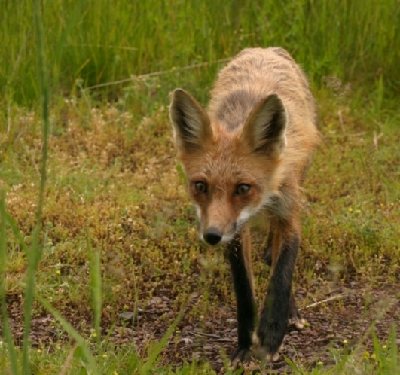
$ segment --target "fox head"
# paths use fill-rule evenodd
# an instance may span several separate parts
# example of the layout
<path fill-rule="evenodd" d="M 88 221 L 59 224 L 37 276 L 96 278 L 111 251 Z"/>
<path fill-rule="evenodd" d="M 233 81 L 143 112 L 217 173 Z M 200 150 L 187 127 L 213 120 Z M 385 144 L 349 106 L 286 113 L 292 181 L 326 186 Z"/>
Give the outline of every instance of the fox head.
<path fill-rule="evenodd" d="M 189 192 L 196 207 L 200 222 L 200 236 L 211 245 L 230 241 L 251 216 L 267 205 L 278 189 L 276 175 L 285 143 L 286 112 L 279 97 L 273 94 L 256 103 L 245 121 L 232 129 L 212 118 L 190 94 L 181 89 L 176 89 L 171 95 L 170 116 L 179 158 L 183 165 L 188 178 Z"/>

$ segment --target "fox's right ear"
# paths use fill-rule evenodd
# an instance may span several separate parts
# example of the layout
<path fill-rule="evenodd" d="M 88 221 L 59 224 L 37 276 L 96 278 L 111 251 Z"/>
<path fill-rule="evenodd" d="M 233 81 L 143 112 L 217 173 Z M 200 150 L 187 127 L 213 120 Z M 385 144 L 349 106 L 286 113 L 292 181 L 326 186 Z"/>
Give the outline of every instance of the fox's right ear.
<path fill-rule="evenodd" d="M 170 117 L 174 130 L 174 136 L 176 144 L 179 150 L 187 152 L 190 152 L 200 148 L 209 139 L 211 139 L 212 134 L 209 117 L 205 111 L 195 99 L 187 92 L 181 89 L 177 89 L 171 93 Z"/>

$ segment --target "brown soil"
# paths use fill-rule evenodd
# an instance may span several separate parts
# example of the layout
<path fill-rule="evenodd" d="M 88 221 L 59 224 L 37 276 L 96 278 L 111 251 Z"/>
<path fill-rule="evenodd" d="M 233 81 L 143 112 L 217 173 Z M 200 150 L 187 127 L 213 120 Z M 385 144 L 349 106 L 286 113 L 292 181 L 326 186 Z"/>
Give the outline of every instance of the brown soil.
<path fill-rule="evenodd" d="M 302 316 L 309 322 L 304 329 L 299 332 L 293 325 L 288 328 L 280 358 L 277 362 L 269 365 L 270 371 L 279 373 L 289 371 L 290 367 L 285 360 L 287 357 L 303 367 L 311 367 L 318 363 L 326 364 L 333 363 L 332 349 L 357 349 L 363 354 L 371 348 L 371 331 L 374 326 L 379 338 L 386 339 L 390 330 L 394 326 L 399 337 L 400 302 L 396 290 L 393 286 L 385 285 L 368 289 L 362 285 L 352 282 L 322 296 L 319 300 L 306 306 L 302 303 L 311 289 L 297 291 L 297 300 L 302 312 Z M 234 351 L 236 340 L 236 323 L 234 306 L 222 305 L 213 309 L 207 317 L 200 317 L 200 321 L 194 322 L 188 316 L 184 317 L 162 355 L 162 362 L 177 365 L 185 361 L 202 360 L 209 361 L 217 372 L 221 373 L 228 362 L 229 354 Z M 103 329 L 114 343 L 121 345 L 134 342 L 139 352 L 144 353 L 149 342 L 161 338 L 177 314 L 174 300 L 164 297 L 153 297 L 145 307 L 139 309 L 136 323 L 132 324 L 131 313 L 120 314 L 120 321 L 111 325 L 106 323 Z M 44 314 L 34 317 L 32 324 L 32 345 L 51 347 L 55 342 L 68 340 L 49 314 Z M 8 298 L 12 326 L 18 345 L 22 338 L 22 301 L 20 296 L 15 295 Z M 81 331 L 88 333 L 89 317 L 76 316 L 72 310 L 63 314 Z M 194 293 L 191 297 L 191 305 L 200 297 Z"/>

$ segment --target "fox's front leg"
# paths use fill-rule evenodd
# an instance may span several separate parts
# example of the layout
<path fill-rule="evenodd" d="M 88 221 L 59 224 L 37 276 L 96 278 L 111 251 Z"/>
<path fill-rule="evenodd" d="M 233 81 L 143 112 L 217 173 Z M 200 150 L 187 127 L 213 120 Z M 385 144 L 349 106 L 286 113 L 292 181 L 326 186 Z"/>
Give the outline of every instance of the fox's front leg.
<path fill-rule="evenodd" d="M 289 319 L 294 326 L 299 330 L 303 329 L 306 321 L 302 318 L 300 313 L 296 306 L 295 296 L 293 290 L 292 291 L 290 299 L 289 312 Z M 272 267 L 272 254 L 273 238 L 272 231 L 270 231 L 267 240 L 266 244 L 265 249 L 264 259 L 268 266 Z"/>
<path fill-rule="evenodd" d="M 241 234 L 236 236 L 227 246 L 227 253 L 231 267 L 232 274 L 237 303 L 238 340 L 238 346 L 232 356 L 232 361 L 234 365 L 247 359 L 252 345 L 252 337 L 255 327 L 255 317 L 256 311 L 254 299 L 253 284 L 251 266 L 250 243 L 248 229 L 244 229 Z"/>
<path fill-rule="evenodd" d="M 288 324 L 290 311 L 292 280 L 292 276 L 299 245 L 299 236 L 293 233 L 290 235 L 284 235 L 278 232 L 274 234 L 274 247 L 272 257 L 272 264 L 273 270 L 267 291 L 264 306 L 261 314 L 260 323 L 258 330 L 259 343 L 263 353 L 267 355 L 267 359 L 275 360 L 278 352 L 283 340 Z"/>

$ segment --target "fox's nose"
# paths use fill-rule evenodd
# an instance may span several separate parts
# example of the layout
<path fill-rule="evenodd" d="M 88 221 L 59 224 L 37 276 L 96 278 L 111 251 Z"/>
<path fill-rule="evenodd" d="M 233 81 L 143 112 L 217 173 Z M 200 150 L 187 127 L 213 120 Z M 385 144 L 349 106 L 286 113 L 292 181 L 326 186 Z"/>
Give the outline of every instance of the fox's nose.
<path fill-rule="evenodd" d="M 203 237 L 206 242 L 211 245 L 215 245 L 219 243 L 220 242 L 222 237 L 222 233 L 216 228 L 214 227 L 210 227 L 204 232 Z"/>

